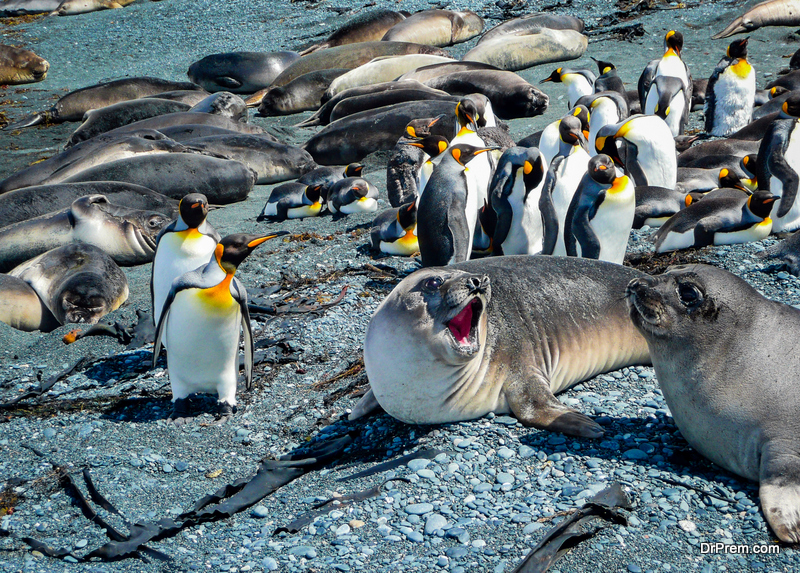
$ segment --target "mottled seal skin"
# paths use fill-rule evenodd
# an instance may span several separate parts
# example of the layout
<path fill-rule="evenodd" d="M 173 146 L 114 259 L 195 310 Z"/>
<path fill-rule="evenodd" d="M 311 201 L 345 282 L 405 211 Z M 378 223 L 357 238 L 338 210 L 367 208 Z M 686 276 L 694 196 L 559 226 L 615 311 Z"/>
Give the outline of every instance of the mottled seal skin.
<path fill-rule="evenodd" d="M 464 42 L 483 32 L 484 22 L 482 18 L 472 11 L 456 11 L 436 9 L 432 9 L 414 13 L 388 30 L 381 40 L 386 41 L 407 42 L 442 47 Z"/>
<path fill-rule="evenodd" d="M 49 332 L 61 325 L 55 318 L 30 285 L 21 279 L 0 273 L 0 320 L 16 329 L 28 332 L 38 330 L 44 332 Z"/>
<path fill-rule="evenodd" d="M 33 126 L 45 122 L 56 123 L 82 121 L 84 116 L 89 110 L 101 108 L 121 102 L 157 94 L 162 92 L 174 90 L 198 90 L 203 88 L 187 82 L 176 82 L 150 77 L 135 77 L 115 80 L 85 87 L 66 94 L 57 101 L 51 109 L 28 116 L 9 125 L 4 129 L 17 129 Z"/>
<path fill-rule="evenodd" d="M 775 245 L 755 254 L 756 258 L 772 261 L 780 268 L 784 268 L 795 276 L 800 276 L 800 232 L 799 230 Z"/>
<path fill-rule="evenodd" d="M 216 115 L 229 118 L 235 122 L 246 123 L 248 118 L 247 106 L 244 100 L 240 97 L 230 92 L 222 91 L 210 95 L 191 107 L 188 111 L 196 113 L 204 113 Z"/>
<path fill-rule="evenodd" d="M 69 138 L 65 147 L 67 148 L 122 126 L 128 125 L 141 120 L 157 116 L 173 113 L 188 111 L 192 107 L 187 104 L 175 101 L 152 98 L 143 98 L 130 101 L 122 102 L 105 107 L 88 111 L 85 115 L 83 122 Z"/>
<path fill-rule="evenodd" d="M 468 95 L 474 93 L 482 93 L 490 99 L 495 115 L 502 119 L 512 119 L 526 117 L 532 117 L 544 113 L 549 103 L 549 97 L 545 94 L 513 72 L 488 70 L 479 70 L 466 72 L 457 72 L 434 78 L 423 83 L 432 88 L 442 90 L 452 95 Z"/>
<path fill-rule="evenodd" d="M 342 68 L 327 70 L 320 70 L 299 76 L 286 85 L 268 88 L 261 93 L 260 97 L 256 100 L 257 92 L 252 99 L 245 100 L 248 106 L 258 106 L 258 115 L 263 117 L 288 115 L 305 111 L 315 111 L 322 105 L 323 98 L 332 81 L 349 70 Z"/>
<path fill-rule="evenodd" d="M 490 64 L 504 70 L 515 71 L 524 69 L 541 64 L 571 60 L 581 57 L 586 51 L 588 44 L 588 38 L 579 32 L 571 29 L 561 30 L 554 30 L 543 28 L 536 33 L 525 35 L 505 35 L 497 36 L 490 41 L 482 42 L 465 54 L 462 60 L 480 62 Z"/>
<path fill-rule="evenodd" d="M 51 16 L 67 16 L 83 14 L 108 9 L 120 9 L 134 2 L 136 0 L 63 0 L 56 10 L 50 13 Z"/>
<path fill-rule="evenodd" d="M 428 54 L 449 57 L 448 53 L 436 47 L 404 42 L 374 41 L 343 45 L 312 53 L 303 57 L 288 67 L 272 82 L 271 86 L 283 86 L 299 76 L 318 70 L 340 68 L 353 69 L 378 57 L 411 54 Z"/>
<path fill-rule="evenodd" d="M 482 259 L 449 266 L 421 269 L 403 280 L 377 309 L 368 326 L 363 355 L 371 389 L 350 417 L 365 414 L 371 400 L 376 400 L 389 414 L 407 423 L 445 423 L 478 418 L 490 412 L 514 414 L 524 425 L 595 439 L 604 433 L 600 426 L 586 416 L 563 405 L 553 395 L 597 374 L 631 365 L 649 363 L 647 344 L 631 323 L 622 293 L 631 279 L 644 276 L 640 271 L 605 262 L 587 259 L 522 255 Z"/>
<path fill-rule="evenodd" d="M 735 474 L 760 483 L 759 495 L 764 516 L 779 539 L 788 543 L 800 543 L 800 454 L 797 447 L 797 437 L 800 433 L 800 390 L 797 385 L 800 357 L 795 351 L 800 328 L 800 311 L 788 305 L 766 299 L 743 280 L 724 270 L 706 265 L 677 266 L 661 276 L 640 278 L 631 282 L 626 293 L 632 321 L 646 339 L 658 381 L 676 424 L 687 442 L 702 455 Z"/>
<path fill-rule="evenodd" d="M 73 243 L 49 251 L 16 267 L 8 274 L 23 280 L 33 288 L 50 311 L 61 324 L 76 323 L 95 324 L 108 313 L 116 309 L 127 300 L 129 292 L 127 278 L 111 257 L 98 247 L 83 243 Z"/>
<path fill-rule="evenodd" d="M 420 118 L 443 116 L 437 124 L 449 134 L 453 133 L 455 122 L 454 103 L 445 101 L 414 101 L 396 104 L 353 114 L 331 123 L 309 139 L 302 147 L 312 155 L 316 162 L 322 165 L 339 165 L 359 161 L 371 153 L 382 150 L 387 151 L 392 149 L 410 121 Z"/>
<path fill-rule="evenodd" d="M 48 62 L 31 51 L 13 46 L 0 44 L 0 84 L 15 85 L 39 82 L 46 78 L 49 67 Z"/>
<path fill-rule="evenodd" d="M 557 15 L 541 12 L 531 14 L 505 21 L 489 30 L 479 39 L 478 44 L 496 39 L 506 35 L 517 35 L 515 36 L 534 34 L 543 28 L 558 30 L 573 30 L 580 33 L 584 32 L 584 22 L 579 18 L 566 15 Z"/>
<path fill-rule="evenodd" d="M 138 265 L 152 261 L 155 250 L 157 234 L 171 221 L 158 212 L 131 209 L 110 203 L 104 195 L 89 195 L 75 200 L 69 208 L 0 228 L 0 272 L 6 272 L 16 266 L 44 252 L 70 243 L 81 242 L 97 246 L 114 258 L 115 262 L 122 265 Z"/>
<path fill-rule="evenodd" d="M 67 208 L 77 199 L 89 195 L 105 195 L 110 203 L 131 209 L 158 212 L 171 220 L 178 216 L 178 201 L 144 187 L 128 183 L 109 181 L 100 182 L 66 183 L 26 187 L 0 195 L 0 221 L 5 226 L 34 218 Z"/>
<path fill-rule="evenodd" d="M 56 183 L 90 167 L 114 160 L 141 154 L 176 152 L 185 151 L 184 147 L 155 130 L 143 130 L 127 134 L 99 135 L 92 139 L 80 143 L 48 159 L 36 163 L 13 174 L 0 182 L 0 193 L 31 186 Z"/>
<path fill-rule="evenodd" d="M 187 153 L 171 153 L 157 156 L 142 156 L 123 159 L 103 164 L 81 172 L 69 178 L 64 182 L 109 181 L 121 181 L 144 186 L 169 197 L 179 199 L 190 193 L 200 193 L 205 194 L 211 204 L 222 205 L 245 200 L 255 184 L 256 174 L 252 169 L 237 161 Z"/>
<path fill-rule="evenodd" d="M 800 22 L 800 0 L 767 0 L 752 7 L 741 16 L 735 19 L 722 31 L 712 36 L 712 39 L 721 39 L 737 34 L 748 32 L 766 26 L 797 26 Z"/>
<path fill-rule="evenodd" d="M 300 52 L 303 56 L 322 49 L 349 44 L 373 41 L 380 41 L 389 29 L 406 18 L 410 14 L 402 11 L 398 12 L 384 9 L 378 9 L 363 13 L 353 18 L 328 36 L 324 42 L 313 45 Z"/>
<path fill-rule="evenodd" d="M 187 75 L 191 82 L 200 86 L 210 92 L 228 91 L 232 93 L 251 94 L 269 86 L 286 68 L 300 58 L 300 54 L 292 51 L 279 51 L 277 52 L 237 52 L 214 54 L 205 57 L 189 66 Z"/>

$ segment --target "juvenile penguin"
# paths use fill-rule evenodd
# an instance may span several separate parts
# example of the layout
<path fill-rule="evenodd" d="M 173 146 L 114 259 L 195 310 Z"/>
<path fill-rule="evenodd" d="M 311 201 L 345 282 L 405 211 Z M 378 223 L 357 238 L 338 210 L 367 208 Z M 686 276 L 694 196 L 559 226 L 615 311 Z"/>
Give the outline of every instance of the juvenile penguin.
<path fill-rule="evenodd" d="M 587 151 L 587 143 L 577 118 L 568 116 L 561 120 L 559 127 L 561 146 L 559 153 L 550 164 L 540 198 L 539 209 L 542 215 L 544 232 L 542 253 L 547 255 L 566 256 L 563 228 L 569 206 L 580 182 L 587 169 L 590 156 Z"/>
<path fill-rule="evenodd" d="M 681 57 L 683 45 L 683 37 L 681 33 L 671 29 L 665 36 L 664 45 L 665 51 L 662 58 L 653 60 L 646 66 L 639 79 L 638 86 L 639 96 L 642 109 L 646 109 L 647 97 L 654 79 L 659 76 L 670 76 L 679 78 L 683 84 L 687 110 L 691 107 L 693 84 L 691 74 L 687 66 Z"/>
<path fill-rule="evenodd" d="M 765 191 L 760 191 L 751 196 L 731 197 L 726 196 L 708 197 L 700 201 L 692 203 L 669 219 L 653 236 L 657 253 L 694 247 L 734 244 L 760 240 L 766 238 L 772 230 L 773 223 L 769 216 L 777 197 Z"/>
<path fill-rule="evenodd" d="M 319 215 L 323 207 L 322 184 L 310 185 L 297 182 L 290 182 L 278 186 L 273 189 L 267 202 L 257 220 L 262 221 L 268 218 L 273 218 L 280 221 L 288 219 L 311 217 Z"/>
<path fill-rule="evenodd" d="M 751 121 L 756 91 L 755 71 L 747 59 L 747 48 L 748 38 L 733 41 L 727 49 L 726 57 L 722 58 L 709 79 L 706 91 L 704 112 L 705 118 L 705 131 L 711 135 L 724 137 L 744 127 Z"/>
<path fill-rule="evenodd" d="M 477 187 L 478 183 L 468 167 L 475 158 L 490 150 L 490 148 L 478 148 L 463 143 L 449 148 L 443 155 L 443 159 L 433 172 L 418 206 L 417 231 L 423 266 L 445 265 L 468 260 L 472 251 L 473 237 L 477 221 L 481 198 Z"/>
<path fill-rule="evenodd" d="M 759 146 L 756 172 L 759 189 L 768 191 L 772 194 L 778 196 L 773 224 L 773 232 L 792 231 L 800 228 L 800 201 L 797 201 L 798 184 L 800 180 L 800 134 L 798 130 L 800 111 L 800 93 L 789 98 L 783 105 L 781 115 L 770 124 Z"/>
<path fill-rule="evenodd" d="M 493 250 L 496 255 L 537 254 L 542 251 L 543 229 L 542 217 L 539 208 L 539 201 L 546 172 L 545 159 L 537 148 L 512 147 L 506 150 L 501 157 L 490 185 L 491 206 L 497 215 L 497 221 L 493 238 Z"/>
<path fill-rule="evenodd" d="M 590 69 L 572 69 L 560 67 L 553 71 L 551 75 L 540 81 L 541 84 L 549 81 L 566 84 L 568 95 L 568 109 L 572 109 L 580 97 L 594 93 L 595 91 L 594 85 L 596 80 L 596 76 Z"/>
<path fill-rule="evenodd" d="M 328 190 L 327 205 L 329 210 L 334 214 L 338 213 L 347 214 L 373 212 L 377 211 L 378 190 L 364 179 L 356 177 L 349 177 L 335 182 Z"/>
<path fill-rule="evenodd" d="M 657 76 L 652 82 L 646 100 L 644 114 L 655 115 L 664 120 L 669 127 L 674 138 L 683 135 L 688 118 L 690 109 L 686 95 L 684 85 L 681 79 L 673 76 Z"/>
<path fill-rule="evenodd" d="M 583 177 L 569 207 L 564 226 L 566 255 L 603 260 L 622 265 L 634 217 L 636 202 L 634 184 L 625 174 L 618 174 L 613 160 L 605 154 L 593 156 L 588 165 L 588 171 Z"/>
<path fill-rule="evenodd" d="M 371 246 L 373 250 L 392 255 L 411 256 L 419 252 L 419 245 L 416 233 L 417 217 L 417 204 L 412 200 L 397 208 L 388 209 L 377 216 L 370 231 Z"/>
<path fill-rule="evenodd" d="M 228 235 L 219 242 L 206 265 L 182 275 L 175 280 L 164 304 L 156 331 L 153 362 L 155 368 L 163 340 L 169 349 L 167 361 L 172 394 L 173 410 L 169 418 L 176 421 L 187 416 L 188 395 L 197 392 L 217 392 L 221 414 L 226 417 L 232 414 L 236 401 L 240 328 L 244 337 L 244 360 L 246 388 L 252 387 L 253 345 L 246 290 L 234 275 L 241 262 L 259 245 L 267 240 L 288 233 L 279 232 L 264 236 L 241 234 Z"/>
<path fill-rule="evenodd" d="M 221 235 L 206 221 L 209 210 L 207 198 L 201 194 L 188 194 L 180 200 L 178 218 L 162 230 L 156 239 L 157 245 L 151 272 L 150 288 L 154 325 L 158 324 L 164 303 L 169 293 L 174 279 L 205 264 L 215 249 Z"/>

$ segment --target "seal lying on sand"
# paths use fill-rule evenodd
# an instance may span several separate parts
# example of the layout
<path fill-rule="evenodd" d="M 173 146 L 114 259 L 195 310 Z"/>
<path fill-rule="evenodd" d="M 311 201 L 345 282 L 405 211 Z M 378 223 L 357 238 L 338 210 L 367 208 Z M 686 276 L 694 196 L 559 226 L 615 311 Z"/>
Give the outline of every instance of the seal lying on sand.
<path fill-rule="evenodd" d="M 378 308 L 368 326 L 363 357 L 372 389 L 350 414 L 353 419 L 368 412 L 375 401 L 393 416 L 407 423 L 444 423 L 477 418 L 490 412 L 514 414 L 524 425 L 595 439 L 604 433 L 600 426 L 586 416 L 567 407 L 553 395 L 597 374 L 636 364 L 649 364 L 647 344 L 630 322 L 622 292 L 631 278 L 646 276 L 636 270 L 609 263 L 587 259 L 522 255 L 470 261 L 446 267 L 433 267 L 419 270 L 402 281 Z"/>
<path fill-rule="evenodd" d="M 788 305 L 766 299 L 743 280 L 726 271 L 706 265 L 677 266 L 659 277 L 642 277 L 631 282 L 627 289 L 627 298 L 633 322 L 646 339 L 658 381 L 676 424 L 690 445 L 713 462 L 743 477 L 760 482 L 759 494 L 764 517 L 783 542 L 800 543 L 800 455 L 796 440 L 800 432 L 800 390 L 797 384 L 800 358 L 795 350 L 800 328 L 800 311 Z"/>
<path fill-rule="evenodd" d="M 190 65 L 187 74 L 192 82 L 211 92 L 227 91 L 234 93 L 250 94 L 269 86 L 276 77 L 287 67 L 301 57 L 298 53 L 291 51 L 281 51 L 277 52 L 239 52 L 211 54 Z"/>
<path fill-rule="evenodd" d="M 30 285 L 21 279 L 0 273 L 0 320 L 16 329 L 28 332 L 37 330 L 48 332 L 60 326 L 58 322 Z"/>
<path fill-rule="evenodd" d="M 14 85 L 39 82 L 45 79 L 49 68 L 49 63 L 31 51 L 8 45 L 0 45 L 0 84 Z"/>
<path fill-rule="evenodd" d="M 714 35 L 711 39 L 722 39 L 736 34 L 748 32 L 766 26 L 797 26 L 800 22 L 800 0 L 767 0 L 756 5 L 730 23 L 724 30 Z"/>
<path fill-rule="evenodd" d="M 95 324 L 106 314 L 116 309 L 127 300 L 129 292 L 126 276 L 109 255 L 97 247 L 82 243 L 73 243 L 44 253 L 12 270 L 9 274 L 19 278 L 30 284 L 60 324 L 75 323 Z"/>

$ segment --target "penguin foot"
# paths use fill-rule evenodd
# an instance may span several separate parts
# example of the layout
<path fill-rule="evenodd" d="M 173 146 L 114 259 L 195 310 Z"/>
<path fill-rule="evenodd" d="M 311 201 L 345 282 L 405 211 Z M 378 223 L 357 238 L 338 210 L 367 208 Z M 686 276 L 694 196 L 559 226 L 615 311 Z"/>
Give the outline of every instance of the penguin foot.
<path fill-rule="evenodd" d="M 236 410 L 234 405 L 232 406 L 226 402 L 218 402 L 218 408 L 217 419 L 210 425 L 222 425 L 226 423 L 230 418 L 232 418 Z"/>
<path fill-rule="evenodd" d="M 185 424 L 189 419 L 189 400 L 186 398 L 182 399 L 176 399 L 173 403 L 173 408 L 167 419 L 168 423 L 178 426 Z"/>

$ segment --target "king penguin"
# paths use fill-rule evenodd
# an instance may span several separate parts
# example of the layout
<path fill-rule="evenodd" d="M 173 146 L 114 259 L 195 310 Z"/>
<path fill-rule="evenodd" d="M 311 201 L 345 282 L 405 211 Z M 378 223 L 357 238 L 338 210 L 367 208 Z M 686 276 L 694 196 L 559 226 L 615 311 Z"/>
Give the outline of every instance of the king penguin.
<path fill-rule="evenodd" d="M 397 208 L 389 209 L 379 214 L 373 222 L 370 232 L 371 245 L 373 250 L 392 255 L 410 256 L 420 251 L 416 234 L 417 214 L 417 204 L 413 200 Z"/>
<path fill-rule="evenodd" d="M 760 144 L 757 156 L 756 176 L 759 190 L 765 190 L 778 197 L 773 224 L 773 232 L 793 231 L 800 228 L 800 201 L 797 201 L 798 185 L 800 181 L 800 119 L 800 93 L 796 93 L 784 102 L 781 113 L 768 127 Z"/>
<path fill-rule="evenodd" d="M 257 220 L 262 221 L 268 218 L 273 218 L 280 221 L 288 219 L 311 217 L 319 215 L 323 207 L 322 184 L 309 185 L 295 181 L 282 184 L 277 186 L 272 190 L 269 198 Z"/>
<path fill-rule="evenodd" d="M 472 166 L 480 155 L 492 149 L 484 147 L 479 148 L 465 144 L 458 144 L 449 148 L 442 155 L 443 159 L 434 170 L 419 204 L 417 216 L 417 232 L 423 267 L 440 266 L 468 260 L 472 252 L 473 238 L 477 222 L 479 208 L 483 205 L 484 198 L 480 196 L 476 180 L 491 175 L 485 173 L 473 174 Z"/>
<path fill-rule="evenodd" d="M 418 141 L 410 144 L 421 149 L 427 158 L 420 166 L 417 172 L 415 181 L 417 191 L 416 200 L 417 206 L 435 166 L 434 161 L 438 157 L 446 150 L 449 145 L 448 141 L 444 136 L 432 135 Z"/>
<path fill-rule="evenodd" d="M 206 220 L 209 210 L 207 198 L 201 194 L 188 194 L 180 200 L 178 218 L 162 230 L 156 240 L 157 246 L 152 266 L 150 286 L 154 325 L 158 324 L 163 306 L 174 279 L 189 271 L 204 265 L 208 260 L 220 239 L 220 235 Z"/>
<path fill-rule="evenodd" d="M 594 93 L 594 84 L 596 80 L 595 74 L 590 69 L 571 69 L 559 67 L 550 75 L 539 82 L 544 83 L 549 81 L 566 84 L 568 95 L 568 109 L 573 109 L 577 101 L 580 97 Z"/>
<path fill-rule="evenodd" d="M 593 157 L 588 163 L 588 171 L 583 177 L 569 207 L 564 226 L 566 255 L 603 260 L 619 264 L 623 263 L 633 222 L 636 204 L 636 197 L 633 182 L 626 175 L 619 173 L 612 159 L 608 155 L 601 154 Z"/>
<path fill-rule="evenodd" d="M 706 132 L 715 136 L 725 137 L 744 127 L 751 121 L 755 99 L 756 85 L 755 71 L 747 59 L 747 46 L 749 37 L 732 42 L 729 46 L 725 57 L 720 60 L 708 81 L 704 111 Z"/>
<path fill-rule="evenodd" d="M 491 205 L 497 215 L 497 219 L 493 240 L 493 250 L 496 255 L 538 254 L 542 251 L 543 231 L 542 217 L 539 208 L 539 201 L 546 171 L 545 160 L 538 148 L 513 147 L 506 150 L 501 157 L 492 179 L 490 190 Z"/>
<path fill-rule="evenodd" d="M 547 125 L 541 134 L 538 142 L 530 141 L 531 137 L 521 140 L 517 145 L 521 147 L 538 147 L 544 157 L 545 163 L 545 168 L 547 168 L 558 153 L 561 145 L 561 137 L 559 131 L 561 118 Z M 577 117 L 581 124 L 580 130 L 583 134 L 584 138 L 588 139 L 590 132 L 591 115 L 587 107 L 579 104 L 574 107 L 567 115 Z"/>
<path fill-rule="evenodd" d="M 328 191 L 327 206 L 331 213 L 351 214 L 373 212 L 377 211 L 378 190 L 364 179 L 357 177 L 349 177 L 333 183 Z"/>
<path fill-rule="evenodd" d="M 426 181 L 432 169 L 431 158 L 439 155 L 448 146 L 448 140 L 442 136 L 432 135 L 422 138 L 413 137 L 405 131 L 403 136 L 399 139 L 387 164 L 387 171 L 386 186 L 390 205 L 397 208 L 411 200 L 417 200 L 421 192 L 420 181 L 422 176 Z M 426 175 L 421 174 L 425 169 Z"/>
<path fill-rule="evenodd" d="M 643 110 L 646 110 L 646 102 L 653 80 L 659 76 L 670 76 L 679 78 L 684 85 L 685 104 L 687 109 L 691 109 L 693 86 L 691 74 L 687 66 L 681 57 L 683 45 L 683 37 L 681 33 L 671 29 L 665 36 L 664 45 L 665 51 L 663 57 L 649 62 L 640 76 L 638 84 L 638 89 L 640 101 Z"/>
<path fill-rule="evenodd" d="M 246 386 L 250 389 L 252 382 L 253 356 L 253 343 L 245 288 L 234 276 L 238 266 L 259 245 L 267 240 L 288 233 L 279 232 L 264 236 L 240 234 L 228 235 L 218 243 L 208 263 L 175 279 L 165 301 L 156 332 L 153 360 L 154 368 L 164 340 L 169 348 L 167 362 L 172 394 L 173 410 L 169 419 L 176 420 L 187 417 L 188 395 L 198 392 L 217 392 L 221 415 L 226 417 L 233 413 L 236 400 L 240 330 L 244 332 L 244 358 Z"/>
<path fill-rule="evenodd" d="M 629 110 L 627 102 L 624 97 L 615 91 L 603 91 L 587 96 L 582 97 L 578 103 L 578 107 L 583 105 L 589 109 L 589 122 L 588 147 L 590 155 L 596 155 L 595 144 L 597 135 L 600 129 L 606 125 L 615 124 L 629 117 Z"/>
<path fill-rule="evenodd" d="M 657 76 L 652 82 L 647 97 L 645 107 L 645 114 L 658 116 L 664 120 L 669 127 L 674 138 L 683 135 L 691 107 L 687 103 L 684 85 L 679 78 L 671 76 Z"/>

